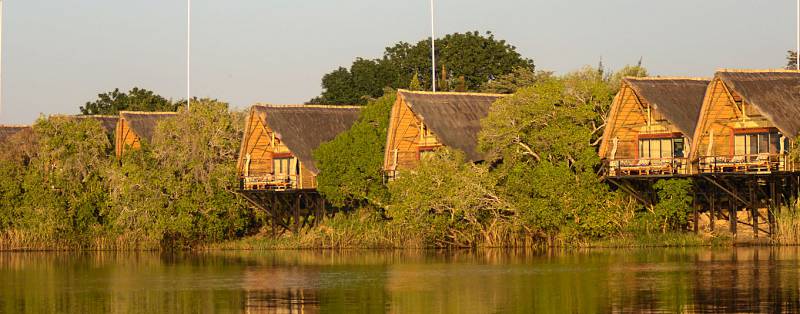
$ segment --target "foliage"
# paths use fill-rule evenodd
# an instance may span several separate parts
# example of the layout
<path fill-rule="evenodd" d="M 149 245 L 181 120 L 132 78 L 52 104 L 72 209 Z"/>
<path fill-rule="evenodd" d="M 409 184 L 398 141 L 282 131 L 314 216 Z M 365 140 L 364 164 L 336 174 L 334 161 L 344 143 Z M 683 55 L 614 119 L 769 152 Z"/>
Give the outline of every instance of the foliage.
<path fill-rule="evenodd" d="M 3 239 L 1 245 L 7 248 L 69 248 L 82 247 L 105 248 L 172 248 L 240 237 L 252 233 L 260 227 L 261 219 L 234 191 L 238 185 L 234 166 L 242 131 L 243 114 L 228 111 L 226 104 L 209 100 L 200 100 L 190 111 L 182 110 L 176 117 L 165 120 L 157 126 L 152 143 L 145 142 L 142 150 L 131 150 L 118 160 L 112 155 L 109 141 L 99 121 L 88 119 L 39 119 L 30 132 L 21 132 L 0 145 L 0 230 Z"/>
<path fill-rule="evenodd" d="M 508 94 L 515 93 L 518 89 L 531 86 L 540 80 L 549 78 L 553 76 L 553 72 L 547 71 L 535 71 L 528 67 L 517 67 L 510 73 L 504 74 L 483 84 L 480 89 L 481 92 L 490 93 Z"/>
<path fill-rule="evenodd" d="M 382 58 L 373 60 L 357 58 L 349 68 L 340 67 L 322 78 L 323 93 L 309 102 L 313 103 L 336 104 L 365 104 L 368 99 L 381 96 L 384 88 L 408 88 L 413 77 L 416 74 L 423 90 L 430 89 L 432 81 L 430 52 L 431 42 L 429 38 L 414 44 L 402 42 L 386 48 Z M 437 63 L 442 69 L 439 73 L 442 77 L 438 79 L 441 90 L 453 90 L 461 88 L 470 91 L 476 91 L 486 82 L 518 68 L 534 69 L 533 61 L 522 57 L 514 47 L 503 40 L 497 40 L 490 31 L 483 35 L 477 32 L 450 34 L 436 40 L 436 55 Z"/>
<path fill-rule="evenodd" d="M 236 237 L 248 233 L 253 226 L 254 214 L 234 191 L 238 184 L 234 162 L 239 147 L 244 117 L 238 113 L 228 113 L 227 104 L 202 98 L 189 111 L 182 109 L 176 117 L 164 120 L 157 126 L 153 141 L 145 151 L 133 151 L 123 158 L 119 172 L 112 182 L 115 187 L 114 202 L 117 213 L 114 226 L 122 233 L 132 233 L 146 243 L 160 242 L 173 246 L 187 245 Z"/>
<path fill-rule="evenodd" d="M 786 66 L 785 68 L 789 70 L 796 70 L 797 68 L 797 52 L 790 50 L 788 52 L 787 50 L 786 63 L 787 61 Z"/>
<path fill-rule="evenodd" d="M 421 82 L 420 82 L 418 73 L 415 73 L 409 85 L 408 90 L 414 91 L 418 91 L 422 90 Z"/>
<path fill-rule="evenodd" d="M 668 180 L 659 180 L 653 187 L 657 192 L 659 201 L 653 208 L 652 214 L 656 220 L 656 223 L 650 225 L 660 226 L 662 232 L 680 230 L 686 227 L 688 220 L 688 216 L 692 209 L 693 197 L 691 193 L 694 182 L 690 179 L 670 179 Z"/>
<path fill-rule="evenodd" d="M 396 98 L 396 93 L 387 91 L 386 95 L 370 102 L 364 108 L 355 124 L 347 131 L 340 134 L 333 140 L 318 147 L 313 153 L 320 173 L 317 178 L 318 189 L 333 205 L 340 206 L 371 205 L 382 207 L 387 196 L 386 188 L 383 182 L 383 175 L 382 170 L 390 112 Z"/>
<path fill-rule="evenodd" d="M 106 157 L 111 145 L 98 121 L 91 120 L 72 121 L 65 119 L 39 119 L 33 127 L 35 151 L 22 152 L 27 162 L 18 159 L 16 162 L 4 158 L 3 165 L 13 165 L 16 177 L 8 178 L 19 182 L 17 186 L 3 179 L 3 194 L 12 193 L 16 195 L 8 201 L 14 202 L 13 220 L 4 222 L 5 231 L 15 230 L 29 233 L 41 241 L 81 243 L 103 233 L 102 223 L 106 220 L 108 213 L 108 202 L 104 175 L 103 171 L 110 166 L 110 160 Z M 14 190 L 6 190 L 9 186 Z"/>
<path fill-rule="evenodd" d="M 516 229 L 509 215 L 517 210 L 493 191 L 494 183 L 487 167 L 472 164 L 466 161 L 463 153 L 443 148 L 424 160 L 416 170 L 408 172 L 401 172 L 398 179 L 389 184 L 393 202 L 388 213 L 393 218 L 392 225 L 398 230 L 403 230 L 407 237 L 422 239 L 424 244 L 440 247 L 448 246 L 473 247 L 479 244 L 487 246 L 502 246 Z"/>
<path fill-rule="evenodd" d="M 119 89 L 98 95 L 98 99 L 87 103 L 79 108 L 83 115 L 116 115 L 120 111 L 176 111 L 179 105 L 151 91 L 135 87 L 127 93 L 120 92 Z"/>
<path fill-rule="evenodd" d="M 620 196 L 610 192 L 606 186 L 599 181 L 596 171 L 600 161 L 592 144 L 598 114 L 597 107 L 609 106 L 611 92 L 597 72 L 585 69 L 562 77 L 551 77 L 540 80 L 530 87 L 521 89 L 512 96 L 501 99 L 492 106 L 489 116 L 482 123 L 483 128 L 479 137 L 480 147 L 497 166 L 494 174 L 498 176 L 500 192 L 521 210 L 518 214 L 524 225 L 535 235 L 552 240 L 559 234 L 567 240 L 573 237 L 582 238 L 594 238 L 621 232 L 629 207 Z"/>

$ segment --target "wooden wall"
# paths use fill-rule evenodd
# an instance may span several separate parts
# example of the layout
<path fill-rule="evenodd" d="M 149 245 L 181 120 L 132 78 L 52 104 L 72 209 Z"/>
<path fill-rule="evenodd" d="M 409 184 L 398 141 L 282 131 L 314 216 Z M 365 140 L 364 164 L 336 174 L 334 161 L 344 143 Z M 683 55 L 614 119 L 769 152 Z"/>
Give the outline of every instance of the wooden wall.
<path fill-rule="evenodd" d="M 141 141 L 139 137 L 132 131 L 129 125 L 125 119 L 120 118 L 115 130 L 115 151 L 117 157 L 121 157 L 124 152 L 129 149 L 141 149 Z"/>
<path fill-rule="evenodd" d="M 384 171 L 412 169 L 419 164 L 419 149 L 422 147 L 435 147 L 442 146 L 440 142 L 432 132 L 428 131 L 426 136 L 421 136 L 424 125 L 420 119 L 412 112 L 408 105 L 400 95 L 396 101 L 392 109 L 390 123 L 384 160 Z M 398 163 L 395 168 L 395 158 Z"/>
<path fill-rule="evenodd" d="M 266 123 L 265 116 L 261 113 L 253 111 L 249 116 L 247 121 L 244 140 L 242 144 L 242 149 L 239 158 L 237 173 L 241 177 L 250 176 L 254 177 L 259 176 L 264 176 L 273 173 L 273 160 L 276 155 L 281 156 L 291 155 L 291 150 L 280 140 Z M 298 188 L 307 189 L 312 189 L 316 188 L 316 180 L 314 174 L 305 168 L 302 163 L 298 160 L 300 171 L 300 178 L 298 181 Z M 247 159 L 248 153 L 250 156 L 249 165 Z"/>
<path fill-rule="evenodd" d="M 651 134 L 656 134 L 679 133 L 680 131 L 660 113 L 651 107 L 647 100 L 638 96 L 632 88 L 628 84 L 624 84 L 614 102 L 611 112 L 612 117 L 609 121 L 610 133 L 604 140 L 601 158 L 611 159 L 611 157 L 614 137 L 618 139 L 616 154 L 614 159 L 634 159 L 638 158 L 638 141 L 640 135 Z M 648 125 L 648 116 L 650 122 Z M 648 115 L 648 108 L 650 111 Z"/>
<path fill-rule="evenodd" d="M 711 133 L 713 129 L 713 137 L 712 156 L 728 156 L 733 155 L 733 130 L 749 128 L 769 128 L 774 126 L 753 106 L 744 102 L 744 112 L 736 105 L 736 101 L 742 101 L 741 97 L 733 91 L 728 89 L 720 79 L 714 79 L 707 93 L 696 132 L 696 142 L 693 146 L 692 157 L 695 158 L 708 155 L 708 147 L 711 141 Z"/>

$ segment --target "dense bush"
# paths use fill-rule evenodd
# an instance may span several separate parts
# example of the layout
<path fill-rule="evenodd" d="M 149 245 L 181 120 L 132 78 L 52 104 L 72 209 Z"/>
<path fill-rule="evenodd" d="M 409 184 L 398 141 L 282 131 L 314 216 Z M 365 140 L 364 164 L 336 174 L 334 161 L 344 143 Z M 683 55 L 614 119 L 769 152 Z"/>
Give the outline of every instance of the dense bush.
<path fill-rule="evenodd" d="M 238 152 L 243 124 L 242 114 L 228 112 L 227 104 L 203 99 L 191 111 L 181 110 L 176 117 L 165 120 L 157 126 L 152 143 L 144 143 L 142 150 L 131 150 L 119 159 L 114 158 L 111 144 L 98 121 L 87 119 L 39 119 L 30 134 L 19 134 L 6 143 L 0 161 L 0 222 L 6 246 L 51 248 L 64 247 L 170 248 L 236 238 L 257 230 L 260 225 L 259 218 L 234 191 L 238 185 L 235 170 L 235 159 Z"/>
<path fill-rule="evenodd" d="M 349 130 L 337 136 L 334 140 L 323 144 L 314 151 L 314 157 L 321 172 L 317 178 L 318 190 L 329 201 L 337 206 L 344 207 L 372 206 L 382 208 L 387 198 L 387 191 L 383 181 L 383 176 L 382 172 L 390 112 L 396 98 L 396 92 L 387 90 L 386 95 L 370 102 L 364 107 L 358 120 Z"/>

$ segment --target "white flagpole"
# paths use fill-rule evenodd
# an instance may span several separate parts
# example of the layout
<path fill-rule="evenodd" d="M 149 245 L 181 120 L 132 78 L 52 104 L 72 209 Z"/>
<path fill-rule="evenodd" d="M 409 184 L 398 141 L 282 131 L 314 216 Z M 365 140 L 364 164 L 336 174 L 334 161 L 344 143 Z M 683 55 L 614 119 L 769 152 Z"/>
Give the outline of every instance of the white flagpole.
<path fill-rule="evenodd" d="M 2 85 L 2 30 L 3 8 L 3 0 L 0 0 L 0 114 L 2 114 L 2 94 L 3 96 L 2 90 L 3 92 Z"/>
<path fill-rule="evenodd" d="M 187 110 L 190 109 L 191 103 L 191 0 L 188 0 L 187 7 Z"/>
<path fill-rule="evenodd" d="M 796 47 L 796 56 L 795 54 L 796 60 L 796 69 L 800 71 L 800 0 L 797 0 L 797 17 L 796 32 L 797 36 Z"/>
<path fill-rule="evenodd" d="M 434 11 L 434 0 L 430 0 L 431 22 L 431 48 L 432 70 L 432 90 L 435 94 L 436 90 L 436 69 L 435 48 L 435 44 Z"/>

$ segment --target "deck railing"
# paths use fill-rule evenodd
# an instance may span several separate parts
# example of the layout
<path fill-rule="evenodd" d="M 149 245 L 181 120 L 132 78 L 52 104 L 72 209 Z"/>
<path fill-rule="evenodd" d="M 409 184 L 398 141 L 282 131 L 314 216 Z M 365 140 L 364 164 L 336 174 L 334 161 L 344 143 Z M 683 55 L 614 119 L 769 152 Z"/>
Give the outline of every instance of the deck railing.
<path fill-rule="evenodd" d="M 269 174 L 261 176 L 257 176 L 241 177 L 241 189 L 246 190 L 267 190 L 282 191 L 297 188 L 298 176 L 296 175 L 280 175 Z"/>
<path fill-rule="evenodd" d="M 698 164 L 698 169 L 699 173 L 756 173 L 787 172 L 796 171 L 796 165 L 787 154 L 752 154 L 750 155 L 716 156 L 700 156 Z"/>
<path fill-rule="evenodd" d="M 691 168 L 687 158 L 642 158 L 638 159 L 622 159 L 606 160 L 605 165 L 608 176 L 616 177 L 621 176 L 653 176 L 676 175 L 689 175 Z"/>

